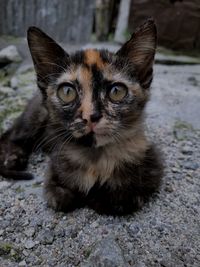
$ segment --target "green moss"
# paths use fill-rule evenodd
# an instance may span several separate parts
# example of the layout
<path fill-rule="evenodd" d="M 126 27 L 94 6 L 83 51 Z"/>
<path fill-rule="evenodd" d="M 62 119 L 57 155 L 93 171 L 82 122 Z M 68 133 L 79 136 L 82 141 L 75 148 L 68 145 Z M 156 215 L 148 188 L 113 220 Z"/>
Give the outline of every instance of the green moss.
<path fill-rule="evenodd" d="M 18 37 L 9 35 L 2 35 L 1 38 L 2 39 L 9 44 L 10 42 L 10 44 L 14 44 L 21 43 L 23 39 L 22 37 Z"/>
<path fill-rule="evenodd" d="M 32 183 L 32 188 L 38 188 L 42 186 L 41 183 L 42 182 L 37 182 L 33 184 Z"/>
<path fill-rule="evenodd" d="M 22 252 L 14 246 L 14 244 L 6 242 L 2 242 L 1 244 L 0 242 L 0 256 L 1 256 L 8 259 L 14 260 L 16 262 L 20 262 L 22 259 Z"/>
<path fill-rule="evenodd" d="M 159 52 L 165 55 L 172 56 L 185 56 L 194 57 L 196 60 L 198 57 L 200 61 L 200 52 L 197 50 L 189 50 L 191 51 L 180 50 L 176 51 L 168 49 L 164 47 L 159 46 L 157 49 L 157 52 Z"/>
<path fill-rule="evenodd" d="M 34 71 L 28 71 L 24 73 L 17 76 L 18 81 L 19 79 L 18 87 L 23 87 L 29 85 L 31 84 L 29 83 L 34 83 L 35 75 L 34 76 Z"/>
<path fill-rule="evenodd" d="M 186 122 L 177 120 L 175 123 L 173 129 L 173 134 L 175 138 L 179 141 L 187 140 L 188 138 L 192 138 L 192 136 L 196 135 L 200 136 L 200 131 L 195 129 L 194 129 L 192 125 Z"/>
<path fill-rule="evenodd" d="M 25 191 L 24 188 L 23 188 L 20 186 L 19 186 L 15 189 L 16 193 L 21 193 Z"/>
<path fill-rule="evenodd" d="M 1 243 L 0 244 L 0 256 L 7 255 L 8 255 L 13 247 L 14 246 L 10 243 L 5 242 Z"/>
<path fill-rule="evenodd" d="M 181 129 L 194 130 L 192 125 L 186 122 L 182 121 L 176 121 L 174 125 L 174 128 L 177 129 Z"/>

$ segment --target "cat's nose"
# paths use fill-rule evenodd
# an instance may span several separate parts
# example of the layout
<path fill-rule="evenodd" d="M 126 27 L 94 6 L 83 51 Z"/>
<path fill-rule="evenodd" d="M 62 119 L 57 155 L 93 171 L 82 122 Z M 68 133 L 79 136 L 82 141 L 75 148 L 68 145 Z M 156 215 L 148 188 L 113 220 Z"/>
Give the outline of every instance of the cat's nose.
<path fill-rule="evenodd" d="M 90 119 L 92 123 L 97 122 L 102 118 L 102 114 L 100 112 L 97 112 L 93 113 L 90 117 Z"/>

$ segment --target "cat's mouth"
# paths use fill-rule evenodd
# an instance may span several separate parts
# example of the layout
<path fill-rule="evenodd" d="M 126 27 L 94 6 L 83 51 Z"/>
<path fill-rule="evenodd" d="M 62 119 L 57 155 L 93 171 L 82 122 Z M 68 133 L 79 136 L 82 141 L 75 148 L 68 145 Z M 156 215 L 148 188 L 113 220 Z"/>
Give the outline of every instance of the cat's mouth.
<path fill-rule="evenodd" d="M 103 144 L 106 143 L 106 136 L 105 132 L 98 132 L 90 131 L 90 132 L 82 136 L 77 138 L 76 137 L 72 140 L 79 145 L 81 145 L 87 147 L 97 147 L 101 146 L 103 140 Z"/>
<path fill-rule="evenodd" d="M 94 147 L 96 144 L 96 140 L 94 132 L 91 131 L 91 132 L 78 138 L 74 138 L 75 143 L 78 143 L 76 144 L 81 145 L 87 147 Z"/>

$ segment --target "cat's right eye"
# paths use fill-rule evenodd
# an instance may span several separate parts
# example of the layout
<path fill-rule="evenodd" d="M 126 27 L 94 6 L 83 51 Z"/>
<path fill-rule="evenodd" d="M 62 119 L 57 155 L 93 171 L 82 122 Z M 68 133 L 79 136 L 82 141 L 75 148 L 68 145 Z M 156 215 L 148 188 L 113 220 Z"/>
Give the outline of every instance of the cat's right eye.
<path fill-rule="evenodd" d="M 72 102 L 76 99 L 77 95 L 77 92 L 73 85 L 69 83 L 65 83 L 65 84 L 60 85 L 57 92 L 58 97 L 64 102 L 68 104 Z"/>

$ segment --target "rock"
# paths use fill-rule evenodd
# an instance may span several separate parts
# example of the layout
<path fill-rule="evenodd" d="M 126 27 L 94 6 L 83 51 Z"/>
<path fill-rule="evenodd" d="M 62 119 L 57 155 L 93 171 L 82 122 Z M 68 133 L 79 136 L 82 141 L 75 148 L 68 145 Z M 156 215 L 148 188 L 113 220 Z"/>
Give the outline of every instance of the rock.
<path fill-rule="evenodd" d="M 11 184 L 10 182 L 5 181 L 1 181 L 0 184 L 0 190 L 8 188 Z"/>
<path fill-rule="evenodd" d="M 192 147 L 188 146 L 184 146 L 183 148 L 182 146 L 181 152 L 184 154 L 188 155 L 192 155 L 193 154 L 193 150 Z"/>
<path fill-rule="evenodd" d="M 33 64 L 26 64 L 21 66 L 20 66 L 17 71 L 16 73 L 19 74 L 23 74 L 32 70 L 33 70 Z"/>
<path fill-rule="evenodd" d="M 40 238 L 40 242 L 45 245 L 48 244 L 52 244 L 54 240 L 54 233 L 50 230 L 45 230 L 42 234 L 41 232 Z"/>
<path fill-rule="evenodd" d="M 27 266 L 27 265 L 25 260 L 24 260 L 20 262 L 19 262 L 18 266 Z"/>
<path fill-rule="evenodd" d="M 0 95 L 3 95 L 5 98 L 5 96 L 9 96 L 13 94 L 13 89 L 11 87 L 5 86 L 1 86 L 0 89 Z"/>
<path fill-rule="evenodd" d="M 199 168 L 199 164 L 194 162 L 188 162 L 190 161 L 186 162 L 185 162 L 183 166 L 187 169 L 191 170 L 195 170 Z"/>
<path fill-rule="evenodd" d="M 17 89 L 18 87 L 19 80 L 18 82 L 18 80 L 15 76 L 11 78 L 10 85 L 13 89 Z"/>
<path fill-rule="evenodd" d="M 156 53 L 155 59 L 156 63 L 170 65 L 185 65 L 199 64 L 200 62 L 199 58 L 192 57 L 186 56 L 169 55 L 158 53 Z"/>
<path fill-rule="evenodd" d="M 21 62 L 22 60 L 22 59 L 17 50 L 16 46 L 12 45 L 9 46 L 5 48 L 0 51 L 0 61 L 1 65 L 2 63 L 4 64 L 8 64 L 12 62 Z"/>
<path fill-rule="evenodd" d="M 26 244 L 24 245 L 26 249 L 31 249 L 37 244 L 32 240 L 28 240 L 24 243 Z"/>
<path fill-rule="evenodd" d="M 127 230 L 128 234 L 132 237 L 134 237 L 139 234 L 139 233 L 141 230 L 139 226 L 140 225 L 134 224 L 130 224 L 127 228 Z"/>
<path fill-rule="evenodd" d="M 35 230 L 34 227 L 31 227 L 25 230 L 25 234 L 27 237 L 31 237 L 35 234 Z"/>
<path fill-rule="evenodd" d="M 111 237 L 107 237 L 103 239 L 92 249 L 87 262 L 81 265 L 81 267 L 94 267 L 98 266 L 105 267 L 123 267 L 127 266 L 121 249 L 114 239 Z"/>

